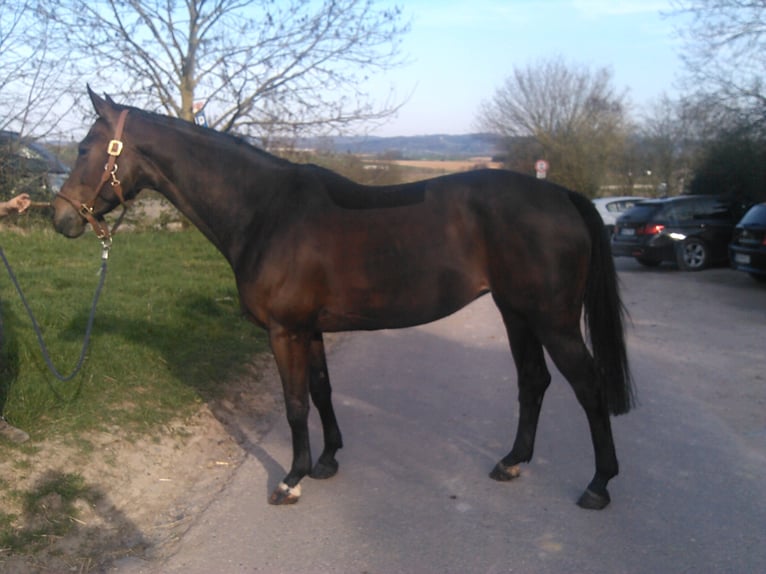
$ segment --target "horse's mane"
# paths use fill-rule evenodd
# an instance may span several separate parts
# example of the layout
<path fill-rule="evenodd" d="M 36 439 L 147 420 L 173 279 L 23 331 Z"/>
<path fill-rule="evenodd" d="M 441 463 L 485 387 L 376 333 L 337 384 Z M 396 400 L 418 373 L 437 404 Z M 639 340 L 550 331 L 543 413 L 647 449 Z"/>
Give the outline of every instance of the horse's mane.
<path fill-rule="evenodd" d="M 209 127 L 201 126 L 180 118 L 132 107 L 126 106 L 131 114 L 135 114 L 161 127 L 181 132 L 184 137 L 193 139 L 208 138 L 215 140 L 217 146 L 222 149 L 229 147 L 233 149 L 239 149 L 243 147 L 265 159 L 284 164 L 293 163 L 288 160 L 274 155 L 253 144 L 241 135 L 219 131 Z"/>
<path fill-rule="evenodd" d="M 335 204 L 345 209 L 368 209 L 405 206 L 422 202 L 424 198 L 424 186 L 416 184 L 373 187 L 359 184 L 327 168 L 313 164 L 299 164 L 272 154 L 254 145 L 240 135 L 222 132 L 175 117 L 127 106 L 123 106 L 142 118 L 158 126 L 178 132 L 188 141 L 199 139 L 213 140 L 217 148 L 225 153 L 226 149 L 241 151 L 243 147 L 250 153 L 275 165 L 291 167 L 302 170 L 322 181 L 324 190 Z"/>

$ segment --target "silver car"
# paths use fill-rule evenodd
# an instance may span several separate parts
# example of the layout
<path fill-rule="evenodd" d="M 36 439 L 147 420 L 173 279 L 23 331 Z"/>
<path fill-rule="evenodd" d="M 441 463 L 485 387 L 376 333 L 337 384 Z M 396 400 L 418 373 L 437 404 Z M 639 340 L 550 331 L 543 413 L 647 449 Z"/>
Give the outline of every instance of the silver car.
<path fill-rule="evenodd" d="M 605 226 L 610 234 L 611 234 L 615 225 L 617 218 L 625 211 L 631 208 L 637 203 L 646 199 L 646 198 L 634 196 L 618 196 L 614 197 L 604 197 L 593 199 L 592 201 L 601 216 Z"/>

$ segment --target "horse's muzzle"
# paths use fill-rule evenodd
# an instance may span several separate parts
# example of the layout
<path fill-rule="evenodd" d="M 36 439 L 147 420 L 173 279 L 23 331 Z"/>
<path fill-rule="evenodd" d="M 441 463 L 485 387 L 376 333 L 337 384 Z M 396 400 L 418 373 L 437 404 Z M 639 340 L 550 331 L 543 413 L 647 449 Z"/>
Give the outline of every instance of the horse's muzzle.
<path fill-rule="evenodd" d="M 57 232 L 69 238 L 75 238 L 81 236 L 85 229 L 86 221 L 72 206 L 60 198 L 56 198 L 52 204 L 54 209 L 53 222 L 54 227 Z"/>

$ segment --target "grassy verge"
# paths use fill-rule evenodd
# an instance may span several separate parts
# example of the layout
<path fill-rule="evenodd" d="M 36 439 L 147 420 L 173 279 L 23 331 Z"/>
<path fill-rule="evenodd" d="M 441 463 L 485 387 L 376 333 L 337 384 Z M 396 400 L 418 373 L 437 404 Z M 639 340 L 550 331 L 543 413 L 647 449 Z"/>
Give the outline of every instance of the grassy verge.
<path fill-rule="evenodd" d="M 0 399 L 6 418 L 35 437 L 61 433 L 69 434 L 116 425 L 142 432 L 187 411 L 216 394 L 216 382 L 236 376 L 253 353 L 267 349 L 264 333 L 241 317 L 232 272 L 225 261 L 196 229 L 177 232 L 151 231 L 117 234 L 110 257 L 106 283 L 98 309 L 91 343 L 84 368 L 72 381 L 61 383 L 52 376 L 44 362 L 31 323 L 4 268 L 0 268 L 0 289 L 5 341 L 0 372 Z M 68 240 L 45 228 L 19 232 L 3 231 L 0 242 L 37 318 L 54 364 L 61 373 L 70 373 L 79 354 L 100 265 L 100 243 L 90 234 L 78 240 Z"/>
<path fill-rule="evenodd" d="M 244 374 L 252 365 L 253 355 L 267 349 L 266 335 L 241 316 L 232 272 L 225 261 L 196 229 L 175 231 L 144 231 L 117 234 L 110 256 L 105 286 L 97 310 L 91 342 L 82 371 L 69 382 L 60 382 L 52 375 L 43 359 L 32 324 L 4 267 L 0 263 L 0 301 L 4 339 L 0 354 L 0 407 L 7 420 L 31 434 L 32 440 L 19 446 L 0 438 L 0 458 L 13 471 L 0 477 L 0 571 L 4 557 L 18 553 L 32 553 L 45 548 L 80 524 L 78 516 L 83 503 L 92 506 L 102 494 L 97 484 L 88 484 L 79 473 L 51 469 L 24 490 L 11 477 L 38 474 L 50 464 L 37 450 L 41 440 L 50 438 L 68 446 L 71 456 L 87 465 L 93 448 L 88 433 L 119 429 L 120 435 L 140 439 L 155 429 L 198 412 L 201 402 L 218 398 L 224 383 Z M 39 324 L 53 363 L 61 373 L 69 375 L 79 355 L 101 264 L 101 245 L 90 233 L 79 240 L 66 240 L 45 226 L 0 228 L 0 245 L 11 264 Z"/>

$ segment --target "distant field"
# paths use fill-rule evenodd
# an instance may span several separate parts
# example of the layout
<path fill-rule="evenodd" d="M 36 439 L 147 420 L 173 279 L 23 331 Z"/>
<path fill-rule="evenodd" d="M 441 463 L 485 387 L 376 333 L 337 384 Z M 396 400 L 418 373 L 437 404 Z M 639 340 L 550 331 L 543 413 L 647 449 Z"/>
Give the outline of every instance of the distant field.
<path fill-rule="evenodd" d="M 492 162 L 490 157 L 475 157 L 459 160 L 399 160 L 363 159 L 365 170 L 387 169 L 391 166 L 397 166 L 403 180 L 410 181 L 482 168 L 490 168 L 497 169 L 503 166 L 498 162 Z"/>
<path fill-rule="evenodd" d="M 498 162 L 492 162 L 490 157 L 477 157 L 463 160 L 397 160 L 390 162 L 397 165 L 416 168 L 442 171 L 447 172 L 457 172 L 480 168 L 501 168 L 502 164 Z"/>

